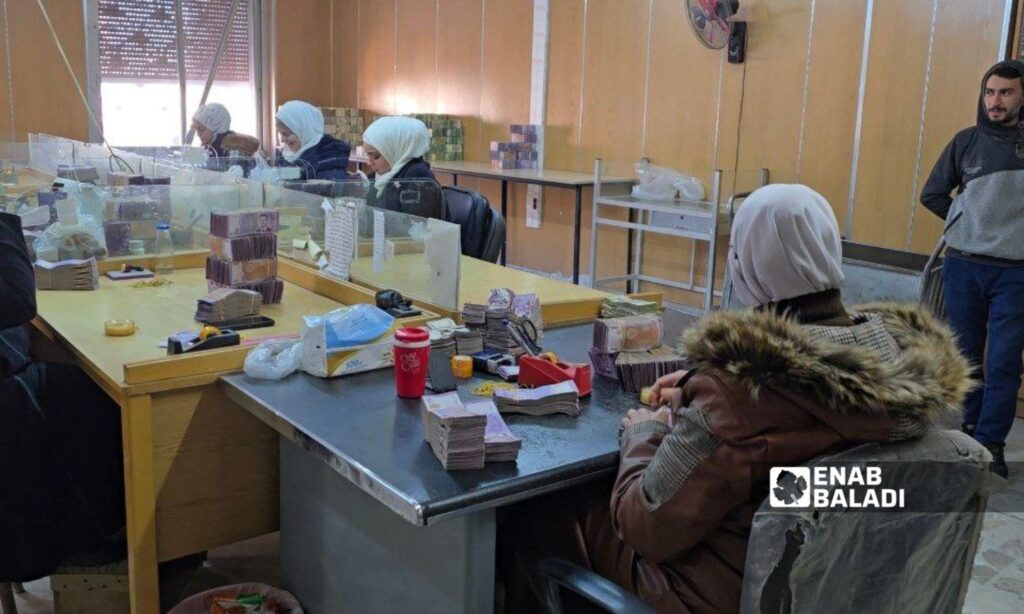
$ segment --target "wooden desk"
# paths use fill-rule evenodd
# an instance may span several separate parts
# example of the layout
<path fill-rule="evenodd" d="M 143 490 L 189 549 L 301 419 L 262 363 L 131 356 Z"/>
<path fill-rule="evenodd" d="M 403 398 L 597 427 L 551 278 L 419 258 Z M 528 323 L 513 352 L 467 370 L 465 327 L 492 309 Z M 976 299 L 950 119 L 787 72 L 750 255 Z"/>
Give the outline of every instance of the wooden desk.
<path fill-rule="evenodd" d="M 173 285 L 159 288 L 134 288 L 131 281 L 112 282 L 104 277 L 98 292 L 38 291 L 38 316 L 35 321 L 37 349 L 64 350 L 121 406 L 124 452 L 130 594 L 133 613 L 159 612 L 158 563 L 274 531 L 279 525 L 278 447 L 276 434 L 228 399 L 215 383 L 221 375 L 239 371 L 249 347 L 237 347 L 169 357 L 156 344 L 172 332 L 198 329 L 193 319 L 197 298 L 207 293 L 203 269 L 179 267 L 171 277 Z M 326 312 L 343 304 L 373 301 L 373 294 L 361 287 L 334 280 L 287 261 L 280 262 L 279 273 L 286 285 L 282 304 L 264 306 L 262 312 L 275 319 L 276 327 L 243 331 L 243 340 L 301 331 L 301 315 Z M 109 318 L 133 318 L 142 329 L 131 337 L 105 337 L 102 323 Z M 179 265 L 196 261 L 195 255 L 176 256 Z M 407 323 L 418 323 L 437 316 L 430 314 Z M 114 261 L 105 261 L 104 268 L 114 267 Z"/>
<path fill-rule="evenodd" d="M 488 163 L 462 161 L 450 162 L 432 162 L 432 171 L 453 175 L 453 184 L 458 185 L 458 176 L 466 176 L 501 181 L 501 211 L 503 218 L 508 219 L 507 210 L 507 184 L 512 182 L 575 190 L 573 249 L 573 272 L 572 279 L 574 284 L 579 282 L 581 228 L 583 187 L 594 185 L 594 176 L 590 174 L 544 169 L 495 169 Z M 602 177 L 602 184 L 614 184 L 633 183 L 634 179 L 617 177 Z M 501 264 L 506 264 L 506 249 L 501 252 Z"/>

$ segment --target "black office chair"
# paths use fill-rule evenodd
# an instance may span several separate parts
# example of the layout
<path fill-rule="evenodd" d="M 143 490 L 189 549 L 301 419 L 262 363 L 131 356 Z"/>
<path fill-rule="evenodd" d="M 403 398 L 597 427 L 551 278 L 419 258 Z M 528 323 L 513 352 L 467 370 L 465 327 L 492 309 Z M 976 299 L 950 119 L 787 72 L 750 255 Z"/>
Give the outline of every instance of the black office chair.
<path fill-rule="evenodd" d="M 443 187 L 445 206 L 444 220 L 460 225 L 462 254 L 491 262 L 496 262 L 505 244 L 506 232 L 505 221 L 500 214 L 494 211 L 485 197 L 477 192 L 456 186 Z"/>

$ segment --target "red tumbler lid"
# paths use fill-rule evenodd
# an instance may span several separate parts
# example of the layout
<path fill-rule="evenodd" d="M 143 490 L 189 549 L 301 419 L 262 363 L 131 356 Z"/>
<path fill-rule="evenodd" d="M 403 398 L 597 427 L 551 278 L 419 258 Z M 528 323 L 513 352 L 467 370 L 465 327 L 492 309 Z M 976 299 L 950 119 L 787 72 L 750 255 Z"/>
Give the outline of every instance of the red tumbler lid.
<path fill-rule="evenodd" d="M 404 343 L 415 343 L 429 340 L 429 332 L 426 328 L 420 327 L 404 327 L 397 330 L 394 335 L 396 341 Z"/>

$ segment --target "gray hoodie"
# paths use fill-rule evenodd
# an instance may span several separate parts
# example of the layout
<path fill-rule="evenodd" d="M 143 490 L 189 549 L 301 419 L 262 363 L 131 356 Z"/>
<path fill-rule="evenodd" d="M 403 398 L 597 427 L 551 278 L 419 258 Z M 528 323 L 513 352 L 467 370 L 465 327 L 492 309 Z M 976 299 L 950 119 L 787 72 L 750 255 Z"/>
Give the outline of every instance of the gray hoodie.
<path fill-rule="evenodd" d="M 1024 122 L 1012 127 L 996 124 L 989 119 L 984 103 L 984 86 L 995 69 L 1009 65 L 1024 74 L 1024 62 L 1008 60 L 995 65 L 983 76 L 979 98 L 976 126 L 960 131 L 941 154 L 922 191 L 920 202 L 935 214 L 947 220 L 946 239 L 952 256 L 1003 266 L 1024 266 Z M 951 199 L 950 194 L 955 188 L 957 192 Z"/>

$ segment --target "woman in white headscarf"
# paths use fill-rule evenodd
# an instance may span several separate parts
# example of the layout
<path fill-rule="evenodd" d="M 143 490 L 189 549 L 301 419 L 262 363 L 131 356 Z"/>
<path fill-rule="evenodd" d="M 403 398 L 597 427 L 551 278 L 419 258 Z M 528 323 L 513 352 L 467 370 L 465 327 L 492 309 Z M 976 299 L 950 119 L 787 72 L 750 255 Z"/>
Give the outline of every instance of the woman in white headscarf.
<path fill-rule="evenodd" d="M 363 135 L 364 146 L 374 178 L 374 184 L 370 190 L 368 204 L 381 208 L 429 217 L 439 217 L 441 213 L 441 202 L 440 189 L 427 161 L 422 157 L 428 153 L 430 146 L 430 135 L 425 125 L 420 120 L 408 117 L 389 116 L 379 118 L 366 129 Z"/>
<path fill-rule="evenodd" d="M 351 147 L 348 143 L 329 135 L 324 134 L 324 120 L 322 112 L 316 107 L 306 102 L 293 100 L 285 103 L 279 107 L 276 118 L 276 125 L 281 143 L 278 162 L 282 165 L 300 167 L 300 180 L 323 179 L 340 181 L 348 178 L 347 169 Z"/>
<path fill-rule="evenodd" d="M 754 309 L 711 313 L 684 333 L 680 350 L 691 368 L 659 379 L 651 395 L 652 409 L 633 409 L 622 419 L 619 468 L 614 483 L 595 484 L 526 503 L 508 513 L 498 539 L 502 568 L 513 573 L 505 579 L 507 610 L 533 611 L 528 572 L 539 558 L 554 555 L 588 568 L 632 591 L 660 612 L 738 612 L 752 518 L 769 491 L 769 466 L 798 466 L 821 455 L 870 441 L 882 444 L 920 437 L 939 415 L 956 412 L 971 383 L 969 365 L 959 353 L 948 328 L 916 305 L 877 304 L 849 311 L 841 304 L 841 240 L 833 212 L 822 196 L 803 185 L 773 185 L 759 189 L 742 204 L 733 223 L 728 264 L 739 298 Z"/>
<path fill-rule="evenodd" d="M 260 145 L 259 140 L 251 136 L 239 134 L 230 130 L 231 118 L 229 111 L 225 106 L 219 103 L 209 103 L 199 107 L 194 114 L 192 120 L 192 128 L 200 139 L 201 145 L 209 151 L 212 157 L 219 158 L 234 157 L 236 153 L 241 156 L 252 156 L 258 150 Z"/>

